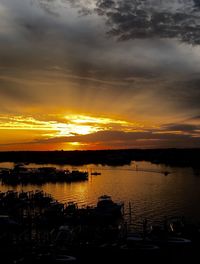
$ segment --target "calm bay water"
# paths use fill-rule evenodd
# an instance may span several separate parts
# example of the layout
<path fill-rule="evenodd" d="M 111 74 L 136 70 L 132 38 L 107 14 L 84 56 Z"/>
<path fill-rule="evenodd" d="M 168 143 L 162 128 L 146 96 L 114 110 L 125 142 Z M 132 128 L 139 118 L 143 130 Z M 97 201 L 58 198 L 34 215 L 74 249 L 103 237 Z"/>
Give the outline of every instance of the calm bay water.
<path fill-rule="evenodd" d="M 184 216 L 188 219 L 196 222 L 200 221 L 200 212 L 199 208 L 200 196 L 200 177 L 194 174 L 192 168 L 175 168 L 152 164 L 148 162 L 134 162 L 129 166 L 112 167 L 110 166 L 93 165 L 77 166 L 77 167 L 46 164 L 46 165 L 29 164 L 27 167 L 31 167 L 52 166 L 61 169 L 71 169 L 86 170 L 90 173 L 96 171 L 101 172 L 100 176 L 89 176 L 89 180 L 85 182 L 73 183 L 60 183 L 54 184 L 50 183 L 39 186 L 35 185 L 19 186 L 14 187 L 3 185 L 0 186 L 0 191 L 14 190 L 17 191 L 43 190 L 51 194 L 54 198 L 63 203 L 71 201 L 77 202 L 79 206 L 90 205 L 95 205 L 99 196 L 104 194 L 111 195 L 114 201 L 123 201 L 125 204 L 125 210 L 128 214 L 129 202 L 131 203 L 133 221 L 138 227 L 145 217 L 152 222 L 162 221 L 166 215 L 167 217 L 176 216 Z M 0 163 L 0 167 L 12 168 L 14 163 Z M 162 173 L 166 171 L 172 172 L 166 176 Z"/>

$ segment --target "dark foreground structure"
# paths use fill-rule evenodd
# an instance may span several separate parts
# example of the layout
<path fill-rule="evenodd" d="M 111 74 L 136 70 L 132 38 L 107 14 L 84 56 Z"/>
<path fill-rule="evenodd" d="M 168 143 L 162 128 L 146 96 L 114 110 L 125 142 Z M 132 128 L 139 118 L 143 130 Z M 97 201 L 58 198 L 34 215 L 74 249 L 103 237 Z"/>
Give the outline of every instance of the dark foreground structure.
<path fill-rule="evenodd" d="M 155 263 L 163 263 L 186 260 L 192 262 L 199 257 L 200 243 L 200 238 L 199 225 L 189 224 L 181 218 L 173 219 L 165 219 L 163 223 L 157 226 L 148 227 L 148 221 L 144 218 L 141 231 L 136 233 L 132 232 L 126 222 L 123 214 L 124 210 L 124 203 L 113 202 L 110 196 L 104 195 L 99 198 L 95 207 L 89 207 L 79 208 L 76 203 L 72 202 L 65 204 L 58 203 L 51 196 L 40 191 L 30 192 L 19 192 L 9 191 L 0 194 L 0 257 L 1 263 L 32 263 L 36 264 L 41 263 L 120 263 L 133 263 L 136 261 L 152 261 Z"/>
<path fill-rule="evenodd" d="M 200 149 L 135 149 L 127 149 L 123 150 L 112 150 L 90 151 L 39 151 L 41 152 L 33 151 L 9 152 L 0 152 L 0 162 L 9 162 L 7 161 L 18 163 L 36 163 L 45 164 L 49 163 L 54 164 L 65 164 L 78 165 L 89 164 L 116 165 L 122 165 L 129 164 L 133 161 L 149 161 L 153 163 L 160 163 L 172 166 L 188 166 L 199 169 L 200 167 Z"/>

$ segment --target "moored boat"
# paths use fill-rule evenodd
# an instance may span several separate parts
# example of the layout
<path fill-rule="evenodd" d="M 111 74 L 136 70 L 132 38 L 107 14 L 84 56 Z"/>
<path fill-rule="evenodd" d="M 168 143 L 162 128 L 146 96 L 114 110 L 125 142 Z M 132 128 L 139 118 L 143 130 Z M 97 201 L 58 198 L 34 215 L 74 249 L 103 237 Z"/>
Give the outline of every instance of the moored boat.
<path fill-rule="evenodd" d="M 112 200 L 111 196 L 107 195 L 103 195 L 98 198 L 98 200 L 96 210 L 96 211 L 101 213 L 101 214 L 113 216 L 118 216 L 122 215 L 122 209 L 124 205 L 123 203 L 117 203 Z"/>
<path fill-rule="evenodd" d="M 91 172 L 91 175 L 95 176 L 102 175 L 100 174 L 102 173 L 98 172 L 94 171 L 96 172 Z"/>

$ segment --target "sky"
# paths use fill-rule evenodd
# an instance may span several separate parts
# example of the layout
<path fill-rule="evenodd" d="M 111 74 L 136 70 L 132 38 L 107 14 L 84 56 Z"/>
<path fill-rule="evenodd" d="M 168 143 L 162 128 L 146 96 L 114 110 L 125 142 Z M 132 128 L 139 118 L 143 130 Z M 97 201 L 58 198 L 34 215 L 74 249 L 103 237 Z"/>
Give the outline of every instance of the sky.
<path fill-rule="evenodd" d="M 143 148 L 187 148 L 200 147 L 200 0 L 38 0 L 0 0 L 0 151 L 15 150 L 81 150 Z"/>

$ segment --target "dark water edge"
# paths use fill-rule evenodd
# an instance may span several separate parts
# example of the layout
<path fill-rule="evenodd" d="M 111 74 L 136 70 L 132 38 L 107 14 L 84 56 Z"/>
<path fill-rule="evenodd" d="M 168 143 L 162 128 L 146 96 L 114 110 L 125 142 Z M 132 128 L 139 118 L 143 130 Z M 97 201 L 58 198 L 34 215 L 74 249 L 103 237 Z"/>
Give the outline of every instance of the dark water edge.
<path fill-rule="evenodd" d="M 0 152 L 0 162 L 11 162 L 36 163 L 43 164 L 47 163 L 56 164 L 82 165 L 87 164 L 96 164 L 117 166 L 124 165 L 129 165 L 133 161 L 148 161 L 155 164 L 164 164 L 168 166 L 190 167 L 198 169 L 200 168 L 200 148 L 194 149 L 134 149 L 112 150 L 83 151 L 20 151 Z"/>

